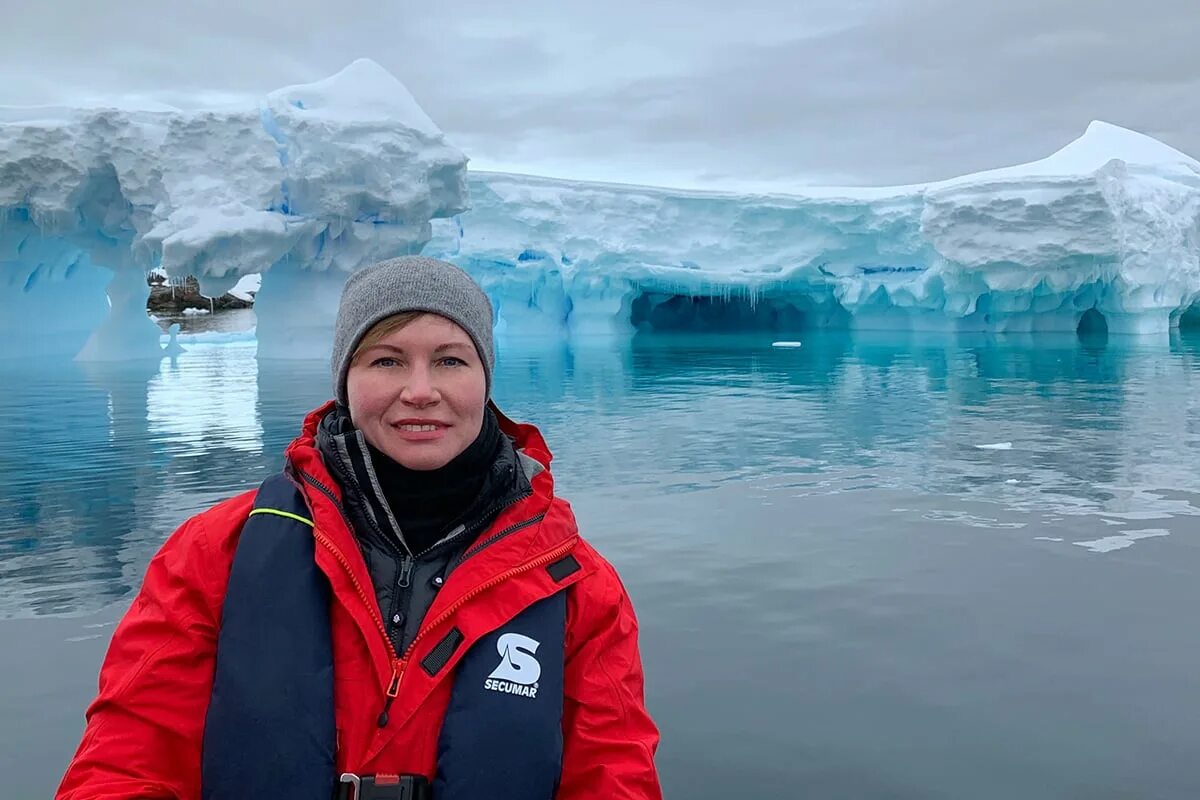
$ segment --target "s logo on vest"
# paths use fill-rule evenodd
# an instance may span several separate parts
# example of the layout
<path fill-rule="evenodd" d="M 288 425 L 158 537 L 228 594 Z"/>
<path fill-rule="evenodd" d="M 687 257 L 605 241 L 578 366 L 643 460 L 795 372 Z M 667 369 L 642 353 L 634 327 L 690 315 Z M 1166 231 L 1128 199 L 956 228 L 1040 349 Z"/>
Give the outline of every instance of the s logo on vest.
<path fill-rule="evenodd" d="M 497 692 L 535 698 L 538 690 L 538 680 L 541 674 L 541 665 L 534 656 L 541 643 L 524 635 L 513 633 L 506 633 L 499 637 L 497 647 L 502 662 L 492 672 L 484 684 L 485 689 Z"/>

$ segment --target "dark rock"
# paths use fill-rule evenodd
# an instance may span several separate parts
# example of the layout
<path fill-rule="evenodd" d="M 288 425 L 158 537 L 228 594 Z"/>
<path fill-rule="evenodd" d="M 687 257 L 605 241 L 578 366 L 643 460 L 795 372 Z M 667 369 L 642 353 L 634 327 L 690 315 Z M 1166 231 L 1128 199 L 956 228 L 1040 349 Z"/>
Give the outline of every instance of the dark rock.
<path fill-rule="evenodd" d="M 149 290 L 147 309 L 151 312 L 162 314 L 181 314 L 187 307 L 212 311 L 253 308 L 253 292 L 249 301 L 228 293 L 214 299 L 201 294 L 198 280 L 193 276 L 189 276 L 181 281 L 171 281 L 153 272 L 148 278 Z"/>

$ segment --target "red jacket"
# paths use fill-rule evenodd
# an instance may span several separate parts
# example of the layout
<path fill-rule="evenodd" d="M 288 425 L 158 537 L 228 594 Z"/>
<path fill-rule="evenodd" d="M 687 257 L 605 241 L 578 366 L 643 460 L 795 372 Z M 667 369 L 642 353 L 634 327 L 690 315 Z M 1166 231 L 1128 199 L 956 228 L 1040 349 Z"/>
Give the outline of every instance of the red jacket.
<path fill-rule="evenodd" d="M 500 626 L 516 612 L 562 588 L 540 567 L 571 553 L 583 568 L 570 579 L 566 638 L 563 773 L 557 800 L 662 798 L 653 759 L 659 734 L 645 708 L 635 612 L 615 570 L 580 537 L 569 503 L 554 496 L 549 450 L 537 429 L 500 418 L 504 431 L 515 437 L 519 448 L 548 468 L 532 478 L 533 494 L 503 511 L 491 526 L 495 531 L 544 513 L 542 521 L 498 541 L 451 573 L 426 616 L 419 636 L 402 658 L 396 658 L 386 634 L 365 562 L 335 503 L 305 484 L 304 491 L 314 521 L 315 559 L 332 586 L 331 626 L 335 663 L 334 691 L 339 771 L 433 775 L 436 769 L 437 739 L 454 680 L 449 669 L 435 678 L 408 664 L 421 661 L 450 627 L 459 627 L 472 641 Z M 150 563 L 141 590 L 115 632 L 100 674 L 99 694 L 89 708 L 83 740 L 56 794 L 57 800 L 131 800 L 137 798 L 200 800 L 201 739 L 210 696 L 223 600 L 237 541 L 256 494 L 249 491 L 189 519 L 171 536 Z M 292 466 L 339 491 L 317 451 L 314 435 L 327 406 L 308 415 L 301 435 L 286 450 Z M 399 680 L 386 729 L 376 723 L 389 688 Z"/>

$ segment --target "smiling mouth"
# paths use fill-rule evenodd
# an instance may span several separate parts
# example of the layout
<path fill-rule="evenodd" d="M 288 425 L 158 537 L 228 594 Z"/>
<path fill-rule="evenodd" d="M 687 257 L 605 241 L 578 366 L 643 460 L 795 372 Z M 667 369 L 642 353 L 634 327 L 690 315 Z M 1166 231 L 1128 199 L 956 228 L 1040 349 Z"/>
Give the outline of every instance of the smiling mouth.
<path fill-rule="evenodd" d="M 439 430 L 442 426 L 434 424 L 399 424 L 394 426 L 399 430 L 410 432 L 433 432 Z"/>

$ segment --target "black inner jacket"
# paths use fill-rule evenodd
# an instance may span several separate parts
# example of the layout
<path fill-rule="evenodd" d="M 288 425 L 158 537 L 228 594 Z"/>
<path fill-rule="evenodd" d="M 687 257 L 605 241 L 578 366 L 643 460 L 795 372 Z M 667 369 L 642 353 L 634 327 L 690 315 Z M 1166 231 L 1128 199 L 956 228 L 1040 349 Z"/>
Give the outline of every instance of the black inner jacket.
<path fill-rule="evenodd" d="M 504 508 L 531 493 L 529 479 L 511 439 L 504 435 L 491 408 L 486 409 L 480 434 L 460 455 L 438 470 L 420 471 L 407 469 L 368 444 L 343 407 L 337 406 L 322 420 L 317 437 L 318 450 L 342 489 L 346 511 L 368 567 L 385 626 L 397 654 L 401 656 L 416 635 L 433 599 L 463 552 Z"/>

